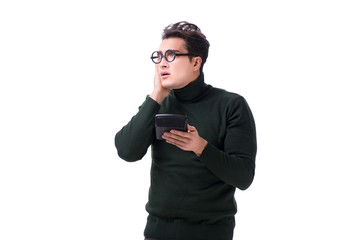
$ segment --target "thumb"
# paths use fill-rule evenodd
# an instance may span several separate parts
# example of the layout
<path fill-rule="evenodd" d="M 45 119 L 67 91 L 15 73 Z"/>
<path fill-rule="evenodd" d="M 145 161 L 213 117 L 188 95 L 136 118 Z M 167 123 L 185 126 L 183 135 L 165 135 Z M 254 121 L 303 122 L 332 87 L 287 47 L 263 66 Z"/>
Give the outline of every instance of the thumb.
<path fill-rule="evenodd" d="M 196 132 L 197 131 L 195 127 L 188 124 L 187 127 L 188 128 L 188 132 Z"/>

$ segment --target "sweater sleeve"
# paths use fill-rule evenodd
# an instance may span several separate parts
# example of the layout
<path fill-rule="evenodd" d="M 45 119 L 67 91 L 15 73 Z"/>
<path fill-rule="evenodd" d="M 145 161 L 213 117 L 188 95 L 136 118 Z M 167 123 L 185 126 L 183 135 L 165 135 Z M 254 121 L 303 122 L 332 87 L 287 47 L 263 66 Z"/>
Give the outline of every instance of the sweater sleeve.
<path fill-rule="evenodd" d="M 131 162 L 139 160 L 146 154 L 148 148 L 152 142 L 155 136 L 154 124 L 155 120 L 154 119 L 156 114 L 160 108 L 160 105 L 150 97 L 147 97 L 143 104 L 139 108 L 138 113 L 116 134 L 115 139 L 115 144 L 119 157 L 127 161 Z"/>
<path fill-rule="evenodd" d="M 248 105 L 244 98 L 240 97 L 235 100 L 228 108 L 227 115 L 227 119 L 226 134 L 224 142 L 224 151 L 220 150 L 210 143 L 208 143 L 199 159 L 221 180 L 242 190 L 247 189 L 251 184 L 253 180 L 255 172 L 255 159 L 257 150 L 256 133 L 254 118 Z"/>

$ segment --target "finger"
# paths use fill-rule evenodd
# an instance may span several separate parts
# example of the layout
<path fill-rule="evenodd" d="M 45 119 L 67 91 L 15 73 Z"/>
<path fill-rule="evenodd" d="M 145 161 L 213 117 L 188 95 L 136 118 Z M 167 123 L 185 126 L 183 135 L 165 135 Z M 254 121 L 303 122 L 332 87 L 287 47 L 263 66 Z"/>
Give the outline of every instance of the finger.
<path fill-rule="evenodd" d="M 183 137 L 184 138 L 189 138 L 188 132 L 181 131 L 177 130 L 171 130 L 170 133 L 171 134 Z"/>
<path fill-rule="evenodd" d="M 197 130 L 196 129 L 195 127 L 188 124 L 187 123 L 187 127 L 189 132 L 193 132 Z"/>
<path fill-rule="evenodd" d="M 167 137 L 166 142 L 180 148 L 184 150 L 184 149 L 186 145 L 186 143 L 172 138 L 168 138 Z"/>
<path fill-rule="evenodd" d="M 174 143 L 174 141 L 181 142 L 186 142 L 187 140 L 187 138 L 176 134 L 170 133 L 164 133 L 163 138 L 164 136 L 164 139 L 173 141 Z M 179 132 L 181 133 L 180 130 Z"/>

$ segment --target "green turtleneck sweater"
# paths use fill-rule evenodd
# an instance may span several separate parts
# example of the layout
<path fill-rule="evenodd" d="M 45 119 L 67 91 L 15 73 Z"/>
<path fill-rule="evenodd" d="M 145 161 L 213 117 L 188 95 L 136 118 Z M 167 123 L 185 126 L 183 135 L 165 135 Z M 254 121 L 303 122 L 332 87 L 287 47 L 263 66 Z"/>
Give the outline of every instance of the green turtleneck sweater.
<path fill-rule="evenodd" d="M 256 149 L 257 151 L 255 124 L 251 111 L 245 99 L 239 95 L 205 84 L 203 73 L 199 78 L 182 89 L 172 90 L 170 94 L 160 105 L 148 96 L 145 101 L 139 109 L 138 113 L 116 134 L 115 143 L 119 156 L 127 161 L 136 161 L 142 159 L 151 144 L 152 156 L 151 179 L 148 202 L 146 206 L 149 215 L 144 236 L 162 240 L 183 239 L 205 239 L 228 240 L 232 239 L 235 224 L 234 217 L 237 210 L 234 194 L 236 188 L 243 190 L 247 189 L 253 181 L 254 176 Z M 195 153 L 182 150 L 164 141 L 156 140 L 154 124 L 154 118 L 157 113 L 166 113 L 187 115 L 189 119 L 189 124 L 195 127 L 201 137 L 209 141 L 201 156 L 197 157 Z"/>

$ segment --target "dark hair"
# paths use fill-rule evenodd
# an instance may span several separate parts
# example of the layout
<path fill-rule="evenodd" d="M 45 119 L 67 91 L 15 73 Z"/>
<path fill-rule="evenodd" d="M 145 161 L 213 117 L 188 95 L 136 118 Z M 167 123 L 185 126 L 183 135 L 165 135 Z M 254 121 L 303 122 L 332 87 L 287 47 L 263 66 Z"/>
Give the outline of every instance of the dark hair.
<path fill-rule="evenodd" d="M 185 43 L 185 48 L 191 53 L 202 58 L 202 62 L 200 70 L 201 72 L 207 59 L 209 47 L 210 45 L 206 37 L 196 25 L 185 21 L 182 21 L 177 23 L 171 24 L 164 28 L 162 36 L 162 40 L 175 37 L 184 39 Z M 190 60 L 192 59 L 192 56 L 189 56 Z"/>

